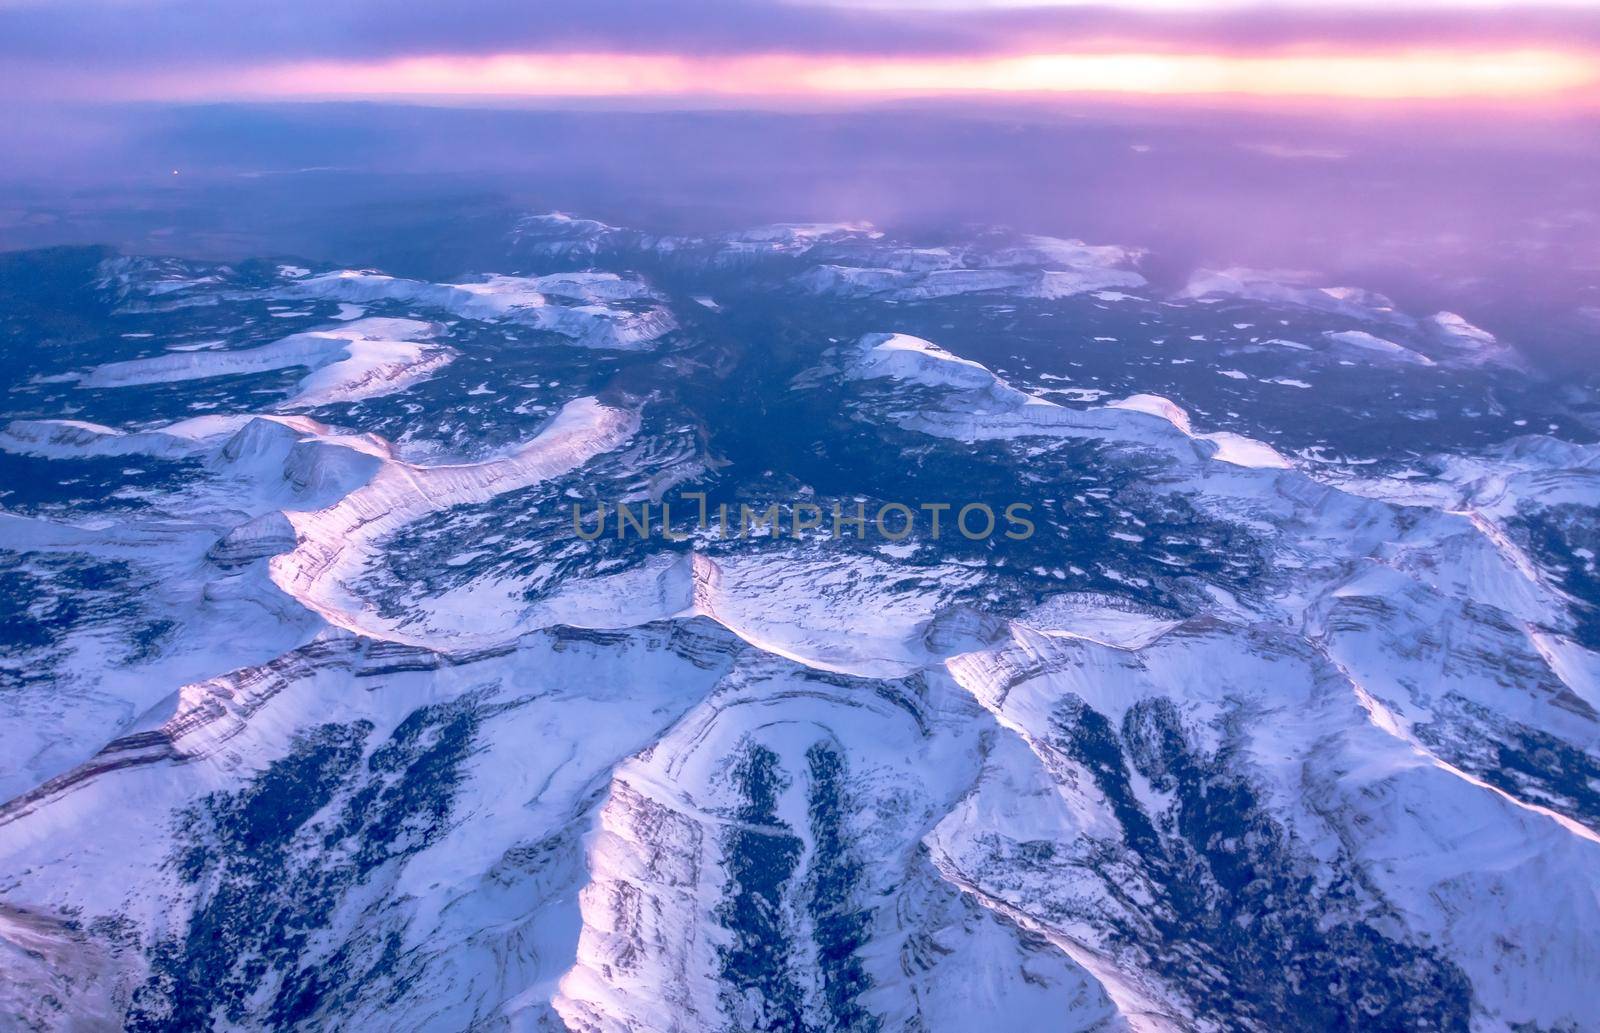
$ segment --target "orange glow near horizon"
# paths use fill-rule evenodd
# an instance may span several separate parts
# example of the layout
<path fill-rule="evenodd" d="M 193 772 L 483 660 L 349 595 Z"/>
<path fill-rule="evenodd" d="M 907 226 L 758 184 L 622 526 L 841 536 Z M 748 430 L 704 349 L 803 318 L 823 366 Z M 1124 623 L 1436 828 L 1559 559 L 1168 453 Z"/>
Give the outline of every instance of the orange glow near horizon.
<path fill-rule="evenodd" d="M 900 62 L 865 68 L 844 67 L 819 71 L 808 80 L 819 89 L 896 93 L 937 91 L 943 89 L 990 92 L 1103 92 L 1206 95 L 1302 96 L 1373 99 L 1515 98 L 1564 93 L 1597 84 L 1596 65 L 1571 56 L 1533 53 L 1465 54 L 1432 52 L 1391 55 L 1323 55 L 1256 57 L 1203 54 L 1105 54 L 1031 55 L 976 62 Z"/>
<path fill-rule="evenodd" d="M 725 57 L 595 54 L 448 56 L 401 59 L 376 63 L 319 63 L 278 66 L 223 76 L 223 82 L 173 84 L 184 94 L 194 87 L 232 95 L 325 97 L 428 96 L 817 98 L 981 94 L 1107 94 L 1394 101 L 1550 101 L 1600 107 L 1600 60 L 1590 53 L 1545 50 L 1410 50 L 1387 53 L 1330 52 L 1263 55 L 1163 52 L 1031 54 L 998 57 L 918 59 L 764 55 Z"/>

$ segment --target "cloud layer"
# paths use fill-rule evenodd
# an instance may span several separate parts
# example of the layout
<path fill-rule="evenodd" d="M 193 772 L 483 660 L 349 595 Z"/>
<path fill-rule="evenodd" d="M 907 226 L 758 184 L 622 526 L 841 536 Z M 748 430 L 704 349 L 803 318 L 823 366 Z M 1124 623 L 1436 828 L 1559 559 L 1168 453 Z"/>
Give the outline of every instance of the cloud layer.
<path fill-rule="evenodd" d="M 315 92 L 272 87 L 311 67 L 325 83 L 358 83 L 379 94 L 406 90 L 407 79 L 393 70 L 453 62 L 462 77 L 446 93 L 468 92 L 474 60 L 509 56 L 550 69 L 568 63 L 558 95 L 630 92 L 634 69 L 645 71 L 646 86 L 673 78 L 660 70 L 676 62 L 683 82 L 718 78 L 726 67 L 764 60 L 776 78 L 790 63 L 820 77 L 827 67 L 865 69 L 868 76 L 907 82 L 935 79 L 951 68 L 966 69 L 954 82 L 994 79 L 994 63 L 1041 55 L 1169 57 L 1150 66 L 1157 82 L 1188 61 L 1197 74 L 1179 93 L 1229 77 L 1249 87 L 1249 75 L 1202 73 L 1202 61 L 1246 59 L 1257 62 L 1309 55 L 1317 60 L 1377 58 L 1398 65 L 1460 54 L 1461 68 L 1448 74 L 1416 64 L 1429 82 L 1472 80 L 1469 66 L 1496 54 L 1501 65 L 1549 60 L 1550 75 L 1514 75 L 1515 82 L 1571 83 L 1573 66 L 1600 67 L 1600 12 L 1591 5 L 1545 6 L 1464 1 L 1461 8 L 1414 0 L 1388 4 L 1240 6 L 1232 2 L 1149 0 L 1102 6 L 968 2 L 793 3 L 776 0 L 463 0 L 448 4 L 398 4 L 388 0 L 279 0 L 273 4 L 237 0 L 0 0 L 0 65 L 22 96 L 227 95 L 264 89 L 275 94 Z M 1410 95 L 1432 95 L 1436 86 L 1426 84 Z M 540 89 L 535 75 L 524 93 Z M 595 62 L 614 60 L 610 73 Z"/>

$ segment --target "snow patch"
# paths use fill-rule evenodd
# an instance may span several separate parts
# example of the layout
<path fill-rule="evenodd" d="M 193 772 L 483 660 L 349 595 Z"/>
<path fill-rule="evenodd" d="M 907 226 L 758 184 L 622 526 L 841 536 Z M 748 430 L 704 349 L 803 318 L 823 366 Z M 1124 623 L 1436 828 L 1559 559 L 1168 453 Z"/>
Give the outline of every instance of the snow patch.
<path fill-rule="evenodd" d="M 676 322 L 648 285 L 639 280 L 607 272 L 574 272 L 535 277 L 492 275 L 479 282 L 442 284 L 399 278 L 371 271 L 340 270 L 294 283 L 290 296 L 324 298 L 358 305 L 389 301 L 442 310 L 458 317 L 487 322 L 506 321 L 554 332 L 584 347 L 639 350 L 676 327 Z"/>
<path fill-rule="evenodd" d="M 331 328 L 298 334 L 250 349 L 177 353 L 98 366 L 82 377 L 81 385 L 91 388 L 115 388 L 253 374 L 297 367 L 307 367 L 313 371 L 299 382 L 299 392 L 284 404 L 305 407 L 357 400 L 401 391 L 430 377 L 457 356 L 455 350 L 428 341 L 439 333 L 438 325 L 410 319 L 365 318 Z"/>
<path fill-rule="evenodd" d="M 1366 352 L 1420 366 L 1435 366 L 1434 360 L 1399 343 L 1359 330 L 1327 332 L 1323 335 L 1330 341 Z"/>

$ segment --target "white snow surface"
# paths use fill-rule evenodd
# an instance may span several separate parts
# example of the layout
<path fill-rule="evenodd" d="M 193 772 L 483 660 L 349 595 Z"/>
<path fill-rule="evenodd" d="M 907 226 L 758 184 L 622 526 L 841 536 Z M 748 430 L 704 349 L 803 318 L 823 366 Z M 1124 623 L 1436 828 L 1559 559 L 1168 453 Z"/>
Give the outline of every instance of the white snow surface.
<path fill-rule="evenodd" d="M 1178 297 L 1192 299 L 1230 297 L 1329 311 L 1366 320 L 1410 324 L 1409 318 L 1399 313 L 1391 300 L 1381 294 L 1355 287 L 1315 286 L 1315 274 L 1293 270 L 1265 270 L 1242 267 L 1232 267 L 1220 270 L 1203 269 L 1196 271 Z"/>
<path fill-rule="evenodd" d="M 1188 413 L 1171 400 L 1156 395 L 1138 395 L 1085 410 L 1071 409 L 1016 388 L 979 363 L 953 355 L 932 342 L 908 334 L 880 333 L 865 335 L 851 351 L 843 373 L 848 379 L 888 379 L 950 390 L 943 409 L 919 411 L 902 419 L 906 426 L 929 433 L 971 440 L 1046 435 L 1093 436 L 1151 443 L 1152 430 L 1159 441 L 1159 428 L 1122 414 L 1134 412 L 1155 417 L 1190 442 L 1202 443 L 1208 458 L 1243 467 L 1287 469 L 1292 465 L 1269 445 L 1232 432 L 1199 433 L 1192 429 Z"/>
<path fill-rule="evenodd" d="M 1107 407 L 1148 413 L 1162 418 L 1193 440 L 1208 442 L 1216 447 L 1210 458 L 1244 467 L 1288 469 L 1293 465 L 1268 444 L 1231 432 L 1198 433 L 1192 429 L 1190 415 L 1180 406 L 1161 395 L 1139 394 L 1107 403 Z"/>
<path fill-rule="evenodd" d="M 410 319 L 370 317 L 349 321 L 333 327 L 297 334 L 266 345 L 238 350 L 175 352 L 156 357 L 116 362 L 95 367 L 82 378 L 83 387 L 116 388 L 250 374 L 304 366 L 312 371 L 299 384 L 299 391 L 284 404 L 298 408 L 362 399 L 400 391 L 429 377 L 455 358 L 455 350 L 430 342 L 440 331 L 438 325 Z"/>
<path fill-rule="evenodd" d="M 927 340 L 903 333 L 882 333 L 865 336 L 859 343 L 861 353 L 849 369 L 850 375 L 860 379 L 887 377 L 930 386 L 963 389 L 989 389 L 999 383 L 998 378 L 980 363 L 958 357 Z"/>
<path fill-rule="evenodd" d="M 845 955 L 860 967 L 860 1007 L 887 1029 L 1211 1030 L 1240 960 L 1233 947 L 1169 917 L 1202 886 L 1191 867 L 1149 861 L 1248 846 L 1276 864 L 1238 894 L 1281 891 L 1237 923 L 1365 932 L 1436 956 L 1469 981 L 1472 1030 L 1588 1028 L 1600 951 L 1600 828 L 1549 786 L 1485 780 L 1461 756 L 1520 729 L 1592 756 L 1600 745 L 1600 659 L 1571 634 L 1570 599 L 1508 528 L 1528 508 L 1600 499 L 1600 448 L 1540 436 L 1434 462 L 1424 477 L 1307 476 L 1265 443 L 1196 428 L 1173 400 L 1146 393 L 1082 411 L 1047 402 L 927 340 L 886 332 L 839 348 L 832 374 L 873 383 L 861 414 L 955 440 L 1085 437 L 1151 459 L 1150 486 L 1252 536 L 1268 574 L 1250 599 L 1219 592 L 1187 618 L 1112 595 L 1058 594 L 1007 619 L 971 605 L 981 572 L 962 564 L 789 545 L 715 557 L 693 546 L 611 574 L 580 574 L 531 604 L 516 581 L 482 580 L 394 613 L 361 583 L 389 536 L 416 520 L 556 478 L 636 442 L 642 413 L 592 396 L 572 399 L 529 441 L 469 464 L 406 463 L 388 440 L 294 416 L 217 415 L 133 432 L 71 420 L 17 420 L 0 432 L 0 449 L 52 459 L 153 456 L 200 460 L 193 482 L 143 516 L 72 521 L 0 513 L 0 536 L 34 555 L 82 554 L 147 570 L 152 604 L 178 626 L 154 660 L 122 662 L 116 624 L 73 629 L 51 692 L 1 696 L 0 1011 L 24 1028 L 114 1029 L 152 969 L 152 944 L 183 950 L 202 902 L 248 901 L 263 912 L 312 897 L 317 911 L 291 968 L 353 973 L 327 1026 L 388 1030 L 784 1028 L 759 992 L 727 993 L 734 901 L 760 920 L 756 945 L 784 957 L 794 1006 L 809 1028 L 829 1028 L 842 978 L 821 959 Z M 332 769 L 332 790 L 306 777 L 284 797 L 327 793 L 273 849 L 228 853 L 196 832 L 327 728 L 360 729 L 367 747 Z M 410 811 L 384 839 L 374 827 L 417 771 L 444 764 L 454 727 L 470 727 L 439 826 Z M 442 292 L 412 302 L 467 318 L 518 319 L 518 288 Z M 1186 778 L 1208 799 L 1251 808 L 1241 834 L 1184 836 Z M 258 939 L 220 979 L 249 973 L 249 1026 L 289 979 Z M 766 238 L 794 246 L 860 230 L 789 228 Z M 1094 754 L 1071 734 L 1089 727 L 1089 708 L 1118 752 Z M 1131 756 L 1176 742 L 1186 751 L 1160 772 Z M 761 757 L 775 765 L 764 810 L 750 789 Z M 197 846 L 211 849 L 203 879 L 181 874 Z M 826 924 L 850 928 L 848 950 L 825 949 Z M 184 364 L 122 375 L 186 380 Z M 625 289 L 579 275 L 564 291 Z M 352 290 L 409 291 L 354 275 Z M 1184 970 L 1206 973 L 1205 993 L 1181 983 Z M 1439 329 L 1489 345 L 1449 319 Z"/>
<path fill-rule="evenodd" d="M 1471 323 L 1464 317 L 1453 312 L 1441 311 L 1424 320 L 1424 326 L 1438 342 L 1448 349 L 1454 360 L 1462 364 L 1475 366 L 1494 365 L 1522 368 L 1524 363 L 1517 351 L 1507 343 L 1501 341 L 1492 333 Z"/>
<path fill-rule="evenodd" d="M 1139 288 L 1148 284 L 1144 277 L 1127 266 L 1139 257 L 1138 251 L 1112 246 L 1089 246 L 1080 241 L 1034 236 L 1020 246 L 955 253 L 947 249 L 896 249 L 873 253 L 872 258 L 887 264 L 868 266 L 831 263 L 819 264 L 796 278 L 795 284 L 808 292 L 898 302 L 922 301 L 971 294 L 997 294 L 1022 298 L 1057 299 L 1115 288 Z"/>
<path fill-rule="evenodd" d="M 608 272 L 575 272 L 533 277 L 491 275 L 478 282 L 443 284 L 394 277 L 371 271 L 341 270 L 293 282 L 287 289 L 289 296 L 326 298 L 346 303 L 369 304 L 385 300 L 440 310 L 458 317 L 488 322 L 507 321 L 557 333 L 582 346 L 623 350 L 643 349 L 677 326 L 674 319 L 649 286 L 638 279 Z M 634 307 L 619 307 L 619 303 L 632 303 Z"/>
<path fill-rule="evenodd" d="M 638 413 L 604 405 L 590 396 L 569 401 L 531 441 L 496 458 L 464 465 L 418 466 L 385 456 L 370 479 L 323 510 L 285 512 L 298 540 L 295 550 L 272 558 L 269 567 L 273 581 L 291 596 L 339 627 L 381 638 L 412 641 L 399 627 L 378 617 L 347 584 L 370 562 L 373 546 L 386 535 L 424 514 L 464 504 L 481 502 L 576 469 L 591 458 L 624 444 L 638 428 Z"/>
<path fill-rule="evenodd" d="M 1398 343 L 1361 330 L 1329 331 L 1324 336 L 1334 343 L 1401 362 L 1423 366 L 1435 366 L 1434 360 L 1416 351 Z"/>

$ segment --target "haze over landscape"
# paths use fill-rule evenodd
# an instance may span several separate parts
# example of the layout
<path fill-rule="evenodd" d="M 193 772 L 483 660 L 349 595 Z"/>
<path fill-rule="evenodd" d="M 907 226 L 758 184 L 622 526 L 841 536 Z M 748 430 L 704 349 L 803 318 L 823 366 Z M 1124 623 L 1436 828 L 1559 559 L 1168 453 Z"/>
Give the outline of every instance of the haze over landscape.
<path fill-rule="evenodd" d="M 0 924 L 0 1030 L 802 1031 L 1600 1031 L 1600 420 L 1600 13 L 1591 2 L 1220 0 L 611 0 L 397 5 L 365 1 L 0 0 Z"/>

